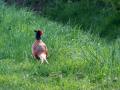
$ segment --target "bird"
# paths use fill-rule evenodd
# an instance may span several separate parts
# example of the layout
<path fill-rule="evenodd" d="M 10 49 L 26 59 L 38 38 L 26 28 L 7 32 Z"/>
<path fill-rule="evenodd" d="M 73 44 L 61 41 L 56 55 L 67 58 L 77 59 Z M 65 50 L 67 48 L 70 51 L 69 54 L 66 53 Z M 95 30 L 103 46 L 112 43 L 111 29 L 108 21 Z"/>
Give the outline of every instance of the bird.
<path fill-rule="evenodd" d="M 48 54 L 48 50 L 46 44 L 42 41 L 41 36 L 43 35 L 43 31 L 40 29 L 38 30 L 34 30 L 35 34 L 35 40 L 33 44 L 32 45 L 32 54 L 35 59 L 40 60 L 41 60 L 41 64 L 45 62 L 48 64 L 49 64 L 47 60 Z"/>

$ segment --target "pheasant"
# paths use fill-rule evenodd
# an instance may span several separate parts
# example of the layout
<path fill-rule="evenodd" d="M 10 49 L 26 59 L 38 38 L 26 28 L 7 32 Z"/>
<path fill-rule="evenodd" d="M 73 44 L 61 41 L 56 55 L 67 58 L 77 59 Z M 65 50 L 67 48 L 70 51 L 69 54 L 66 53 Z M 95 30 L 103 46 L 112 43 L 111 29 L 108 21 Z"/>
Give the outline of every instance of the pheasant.
<path fill-rule="evenodd" d="M 47 59 L 48 55 L 48 50 L 46 45 L 41 39 L 41 37 L 43 33 L 41 30 L 35 30 L 36 35 L 35 39 L 36 37 L 36 39 L 32 46 L 32 53 L 33 57 L 39 60 L 40 58 L 41 62 L 42 64 L 45 60 L 46 63 L 48 63 Z"/>

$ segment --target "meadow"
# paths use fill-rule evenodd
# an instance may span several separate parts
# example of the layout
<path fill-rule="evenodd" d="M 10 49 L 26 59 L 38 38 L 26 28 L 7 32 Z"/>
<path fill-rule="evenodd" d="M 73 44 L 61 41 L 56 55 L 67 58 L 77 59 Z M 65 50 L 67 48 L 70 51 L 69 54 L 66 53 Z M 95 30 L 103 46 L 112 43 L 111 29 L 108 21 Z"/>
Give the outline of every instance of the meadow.
<path fill-rule="evenodd" d="M 63 24 L 49 19 L 40 15 L 36 15 L 36 13 L 28 9 L 24 8 L 18 8 L 14 5 L 10 6 L 5 5 L 1 0 L 0 3 L 0 90 L 120 90 L 120 37 L 112 41 L 111 42 L 99 37 L 97 34 L 93 34 L 89 32 L 85 32 L 81 26 L 76 25 L 72 27 L 69 23 Z M 46 44 L 48 48 L 49 52 L 49 56 L 48 58 L 49 64 L 42 64 L 38 61 L 33 58 L 31 54 L 31 46 L 35 39 L 35 35 L 34 30 L 39 28 L 43 29 L 44 33 L 42 39 Z"/>

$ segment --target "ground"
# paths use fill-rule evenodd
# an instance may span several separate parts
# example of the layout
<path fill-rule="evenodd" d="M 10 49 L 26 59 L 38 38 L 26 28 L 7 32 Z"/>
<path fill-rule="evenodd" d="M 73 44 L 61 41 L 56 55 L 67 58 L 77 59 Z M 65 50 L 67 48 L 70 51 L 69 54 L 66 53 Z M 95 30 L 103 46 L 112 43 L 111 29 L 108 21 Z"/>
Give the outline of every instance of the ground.
<path fill-rule="evenodd" d="M 56 22 L 35 14 L 34 12 L 24 9 L 19 9 L 14 6 L 7 6 L 1 5 L 0 8 L 0 45 L 0 90 L 32 90 L 36 89 L 41 90 L 120 90 L 120 64 L 119 60 L 120 56 L 120 40 L 119 38 L 112 42 L 107 42 L 99 37 L 88 32 L 84 32 L 81 27 L 76 26 L 72 27 L 68 24 L 64 25 L 60 23 Z M 38 28 L 42 28 L 44 32 L 42 39 L 46 44 L 48 46 L 49 54 L 48 60 L 50 64 L 41 64 L 40 61 L 35 60 L 31 55 L 31 46 L 35 39 L 34 29 Z"/>

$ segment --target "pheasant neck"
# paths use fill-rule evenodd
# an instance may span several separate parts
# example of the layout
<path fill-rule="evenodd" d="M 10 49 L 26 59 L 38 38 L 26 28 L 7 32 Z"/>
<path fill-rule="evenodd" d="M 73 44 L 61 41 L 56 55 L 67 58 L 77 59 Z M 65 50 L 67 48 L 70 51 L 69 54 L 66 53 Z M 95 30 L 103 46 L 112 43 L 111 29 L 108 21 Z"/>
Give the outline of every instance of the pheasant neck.
<path fill-rule="evenodd" d="M 36 39 L 35 41 L 37 42 L 41 42 L 42 40 L 41 39 L 39 40 Z"/>

